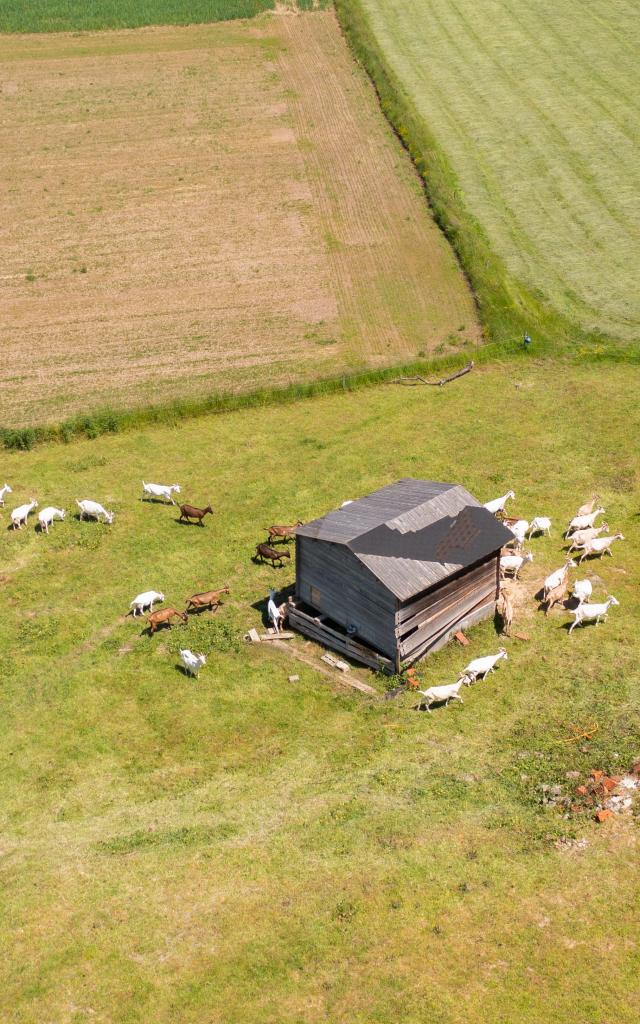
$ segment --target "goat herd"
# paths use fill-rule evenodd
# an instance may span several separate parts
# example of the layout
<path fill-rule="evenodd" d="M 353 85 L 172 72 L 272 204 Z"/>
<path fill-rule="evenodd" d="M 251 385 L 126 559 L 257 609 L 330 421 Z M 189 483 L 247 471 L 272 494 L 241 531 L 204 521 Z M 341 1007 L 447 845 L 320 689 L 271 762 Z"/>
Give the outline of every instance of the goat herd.
<path fill-rule="evenodd" d="M 597 504 L 599 495 L 593 495 L 592 500 L 579 508 L 563 536 L 570 542 L 565 563 L 545 579 L 539 595 L 547 616 L 555 605 L 562 603 L 566 607 L 569 587 L 569 571 L 590 556 L 611 555 L 614 541 L 625 539 L 621 533 L 608 534 L 608 523 L 594 524 L 606 510 Z M 524 565 L 534 560 L 533 553 L 524 551 L 525 540 L 537 534 L 551 535 L 551 519 L 538 515 L 530 521 L 507 516 L 505 510 L 507 502 L 515 498 L 515 493 L 511 490 L 500 497 L 486 503 L 484 507 L 503 521 L 513 534 L 513 540 L 502 550 L 500 558 L 500 590 L 497 609 L 503 621 L 503 631 L 508 635 L 514 619 L 513 592 L 508 588 L 507 577 L 517 581 Z M 153 604 L 164 602 L 164 594 L 155 590 L 139 593 L 130 604 L 130 613 L 136 617 L 148 611 L 146 618 L 150 636 L 162 625 L 171 626 L 174 621 L 187 623 L 189 613 L 208 609 L 214 613 L 222 603 L 222 594 L 229 594 L 229 586 L 216 590 L 194 594 L 187 600 L 184 612 L 170 606 L 153 611 Z M 501 659 L 507 659 L 506 649 L 500 648 L 497 654 L 474 659 L 464 669 L 456 683 L 418 691 L 424 699 L 420 705 L 429 708 L 435 703 L 463 702 L 459 691 L 463 684 L 470 685 L 493 670 Z M 591 604 L 592 582 L 586 578 L 573 581 L 572 590 L 572 606 L 567 609 L 574 618 L 568 632 L 585 623 L 605 621 L 610 607 L 620 603 L 612 595 L 602 602 Z M 299 521 L 293 526 L 272 526 L 267 529 L 267 542 L 257 544 L 253 561 L 269 562 L 273 566 L 282 566 L 291 553 L 285 548 L 276 548 L 275 543 L 293 541 Z M 96 501 L 84 499 L 77 502 L 79 520 L 87 518 L 112 525 L 115 514 Z M 143 482 L 143 499 L 161 500 L 176 505 L 174 498 L 182 490 L 178 484 L 164 485 Z M 203 524 L 204 517 L 212 512 L 211 505 L 201 508 L 187 504 L 179 504 L 180 522 Z M 32 499 L 13 510 L 10 514 L 12 530 L 22 529 L 39 502 Z M 180 657 L 186 673 L 196 676 L 206 661 L 205 655 L 180 649 Z M 65 510 L 48 505 L 38 513 L 38 526 L 45 534 L 56 519 L 65 520 Z M 267 614 L 278 632 L 286 616 L 286 606 L 277 606 L 271 591 Z M 5 496 L 13 492 L 6 482 L 0 489 L 0 506 L 5 507 Z M 571 556 L 572 552 L 581 552 L 578 563 Z"/>
<path fill-rule="evenodd" d="M 605 509 L 597 505 L 599 495 L 593 495 L 592 500 L 579 508 L 569 524 L 564 536 L 569 541 L 568 556 L 563 565 L 546 578 L 539 594 L 547 616 L 554 606 L 561 603 L 566 606 L 569 587 L 569 569 L 574 568 L 588 556 L 611 555 L 612 542 L 625 539 L 621 533 L 604 536 L 608 531 L 607 523 L 595 526 L 596 519 L 605 513 Z M 504 633 L 509 634 L 514 615 L 513 594 L 508 588 L 507 576 L 517 582 L 521 568 L 534 560 L 533 553 L 524 551 L 525 540 L 537 534 L 551 536 L 551 519 L 543 516 L 534 517 L 531 521 L 506 516 L 505 509 L 507 501 L 515 499 L 515 493 L 511 490 L 500 497 L 486 503 L 484 507 L 503 521 L 515 537 L 500 553 L 500 589 L 497 610 L 502 620 Z M 470 685 L 494 670 L 499 661 L 508 657 L 505 648 L 501 647 L 497 654 L 474 659 L 463 670 L 456 683 L 416 691 L 422 698 L 418 706 L 430 712 L 431 705 L 453 701 L 464 703 L 460 691 L 463 685 Z M 611 595 L 605 602 L 589 603 L 593 588 L 591 581 L 585 578 L 573 581 L 572 590 L 572 607 L 567 609 L 574 619 L 569 628 L 569 634 L 580 624 L 605 621 L 609 608 L 620 603 Z M 572 551 L 581 552 L 579 562 L 574 561 L 570 556 Z"/>
<path fill-rule="evenodd" d="M 135 618 L 147 612 L 146 618 L 150 637 L 162 626 L 170 627 L 177 622 L 187 623 L 190 611 L 198 613 L 205 609 L 215 613 L 222 603 L 222 595 L 229 593 L 229 587 L 194 594 L 187 600 L 185 610 L 181 611 L 173 607 L 166 607 L 153 611 L 153 605 L 165 601 L 165 594 L 152 590 L 140 593 L 130 603 L 130 613 Z M 291 558 L 287 549 L 278 550 L 273 545 L 278 542 L 287 542 L 293 539 L 296 527 L 303 524 L 299 522 L 292 526 L 272 526 L 268 528 L 268 543 L 258 543 L 253 560 L 269 561 L 272 565 L 284 565 L 284 558 Z M 111 526 L 116 515 L 94 500 L 84 499 L 76 502 L 79 511 L 77 516 L 78 520 L 91 519 Z M 142 500 L 162 501 L 175 506 L 174 495 L 182 492 L 179 484 L 164 485 L 143 482 Z M 187 504 L 178 504 L 180 514 L 178 522 L 203 524 L 204 516 L 214 513 L 210 504 L 203 508 Z M 34 498 L 10 511 L 11 530 L 20 530 L 26 525 L 29 515 L 40 506 Z M 39 512 L 37 526 L 41 533 L 47 533 L 55 520 L 65 521 L 66 510 L 48 505 Z M 206 664 L 205 654 L 195 654 L 187 648 L 179 651 L 181 661 L 187 673 L 197 677 L 200 668 Z M 280 629 L 286 615 L 286 606 L 282 605 L 273 613 L 270 607 L 269 614 L 277 629 Z M 11 486 L 6 483 L 0 488 L 0 507 L 4 507 L 6 496 L 13 493 Z M 273 605 L 272 593 L 269 606 Z"/>

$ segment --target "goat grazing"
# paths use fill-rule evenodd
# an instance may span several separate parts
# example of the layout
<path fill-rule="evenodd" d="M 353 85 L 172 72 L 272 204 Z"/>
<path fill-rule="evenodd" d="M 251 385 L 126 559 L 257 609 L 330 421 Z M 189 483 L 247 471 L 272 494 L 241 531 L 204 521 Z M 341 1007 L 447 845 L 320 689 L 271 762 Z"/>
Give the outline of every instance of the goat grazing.
<path fill-rule="evenodd" d="M 529 526 L 529 539 L 535 533 L 542 533 L 550 536 L 551 519 L 547 517 L 540 516 L 534 517 Z"/>
<path fill-rule="evenodd" d="M 508 635 L 510 631 L 514 616 L 514 611 L 512 602 L 510 596 L 505 589 L 501 587 L 497 602 L 496 609 L 502 620 L 502 629 L 504 633 Z"/>
<path fill-rule="evenodd" d="M 533 561 L 533 553 L 521 554 L 523 555 L 513 554 L 501 555 L 500 560 L 500 574 L 503 578 L 509 573 L 513 574 L 514 578 L 518 580 L 520 570 L 525 563 Z"/>
<path fill-rule="evenodd" d="M 570 567 L 576 567 L 577 563 L 572 559 L 568 558 L 564 565 L 549 575 L 545 580 L 543 584 L 543 599 L 546 600 L 547 594 L 561 583 L 563 579 L 568 578 L 568 572 Z"/>
<path fill-rule="evenodd" d="M 274 543 L 279 540 L 287 542 L 295 538 L 295 532 L 298 527 L 303 525 L 302 521 L 298 521 L 295 525 L 291 526 L 279 525 L 274 525 L 267 528 L 268 538 L 268 543 Z"/>
<path fill-rule="evenodd" d="M 591 581 L 587 579 L 583 579 L 575 582 L 573 586 L 572 593 L 573 597 L 581 604 L 588 600 L 592 595 L 592 586 Z"/>
<path fill-rule="evenodd" d="M 506 494 L 498 498 L 492 500 L 484 504 L 484 507 L 493 514 L 504 512 L 506 502 L 510 499 L 515 499 L 515 494 L 513 490 L 509 490 Z"/>
<path fill-rule="evenodd" d="M 505 648 L 501 647 L 496 655 L 491 655 L 473 659 L 462 672 L 460 676 L 460 682 L 470 685 L 475 682 L 479 677 L 483 677 L 495 670 L 495 666 L 501 659 L 508 660 L 508 656 Z"/>
<path fill-rule="evenodd" d="M 570 614 L 574 615 L 574 620 L 569 629 L 569 635 L 577 625 L 581 625 L 585 622 L 595 621 L 597 626 L 601 620 L 606 621 L 607 614 L 610 607 L 620 603 L 611 595 L 605 603 L 591 604 L 586 602 L 582 603 L 575 609 L 570 610 Z"/>
<path fill-rule="evenodd" d="M 13 493 L 12 489 L 6 482 L 3 487 L 0 488 L 0 506 L 4 507 L 5 503 L 5 495 L 8 494 Z"/>
<path fill-rule="evenodd" d="M 144 612 L 147 608 L 153 612 L 153 603 L 162 602 L 166 599 L 163 593 L 151 590 L 151 591 L 140 593 L 131 601 L 130 606 L 134 617 Z"/>
<path fill-rule="evenodd" d="M 275 567 L 277 561 L 279 563 L 278 567 L 282 567 L 285 558 L 291 558 L 290 553 L 287 549 L 279 551 L 263 543 L 256 545 L 256 552 L 255 557 L 259 558 L 263 561 L 269 561 Z"/>
<path fill-rule="evenodd" d="M 586 556 L 594 555 L 601 556 L 606 553 L 612 557 L 611 547 L 614 541 L 625 539 L 621 532 L 610 536 L 592 539 L 579 547 L 582 553 L 578 563 L 581 563 Z"/>
<path fill-rule="evenodd" d="M 193 594 L 187 601 L 186 606 L 186 611 L 196 610 L 206 608 L 213 612 L 217 611 L 218 607 L 222 604 L 221 596 L 230 592 L 229 585 L 217 590 Z"/>
<path fill-rule="evenodd" d="M 599 535 L 608 531 L 608 524 L 605 522 L 598 527 L 587 528 L 575 531 L 571 537 L 571 544 L 568 550 L 569 553 L 574 550 L 580 547 L 585 543 L 593 539 Z"/>
<path fill-rule="evenodd" d="M 589 514 L 575 516 L 571 521 L 564 536 L 566 537 L 578 530 L 594 527 L 597 516 L 605 513 L 605 508 L 599 507 L 596 510 Z"/>
<path fill-rule="evenodd" d="M 188 523 L 192 521 L 197 522 L 202 526 L 204 526 L 203 519 L 206 514 L 214 514 L 210 504 L 205 508 L 200 508 L 186 504 L 179 505 L 180 513 L 179 521 L 186 520 Z"/>
<path fill-rule="evenodd" d="M 576 512 L 576 516 L 580 516 L 587 515 L 591 514 L 596 506 L 599 499 L 599 495 L 593 493 L 592 498 L 589 502 L 582 505 Z"/>
<path fill-rule="evenodd" d="M 552 608 L 557 604 L 564 600 L 567 593 L 569 581 L 567 573 L 554 588 L 547 590 L 543 599 L 546 604 L 545 617 L 548 616 Z"/>
<path fill-rule="evenodd" d="M 75 502 L 80 510 L 79 517 L 81 521 L 86 517 L 92 518 L 98 521 L 103 521 L 110 526 L 114 519 L 114 512 L 105 510 L 103 506 L 97 502 L 86 499 Z"/>
<path fill-rule="evenodd" d="M 62 521 L 65 519 L 65 510 L 50 506 L 43 508 L 39 513 L 38 518 L 41 532 L 48 533 L 49 531 L 49 527 L 56 518 Z"/>
<path fill-rule="evenodd" d="M 460 695 L 459 691 L 464 681 L 460 679 L 457 683 L 447 685 L 430 687 L 428 690 L 416 690 L 423 698 L 417 707 L 422 707 L 426 705 L 426 709 L 430 714 L 431 705 L 435 703 L 440 703 L 444 702 L 447 707 L 450 700 L 456 700 L 463 704 L 463 699 Z"/>
<path fill-rule="evenodd" d="M 149 625 L 149 631 L 151 636 L 162 625 L 166 624 L 170 628 L 174 617 L 186 624 L 188 620 L 186 613 L 181 612 L 171 607 L 168 608 L 160 609 L 147 616 L 147 621 Z"/>
<path fill-rule="evenodd" d="M 176 504 L 172 496 L 174 492 L 180 494 L 181 488 L 178 484 L 168 485 L 162 485 L 150 483 L 146 483 L 142 480 L 143 491 L 142 500 L 152 497 L 168 499 L 172 504 Z"/>
<path fill-rule="evenodd" d="M 10 517 L 12 522 L 13 529 L 21 529 L 26 522 L 29 514 L 36 508 L 38 507 L 38 503 L 35 499 L 31 499 L 30 502 L 22 505 L 13 510 Z"/>
<path fill-rule="evenodd" d="M 508 524 L 508 529 L 513 533 L 519 547 L 522 547 L 526 538 L 526 535 L 529 528 L 529 521 L 522 519 L 520 519 L 511 524 Z"/>
<path fill-rule="evenodd" d="M 206 658 L 204 654 L 195 654 L 188 649 L 180 649 L 179 655 L 185 670 L 188 674 L 197 678 L 199 673 L 200 668 L 206 664 Z"/>

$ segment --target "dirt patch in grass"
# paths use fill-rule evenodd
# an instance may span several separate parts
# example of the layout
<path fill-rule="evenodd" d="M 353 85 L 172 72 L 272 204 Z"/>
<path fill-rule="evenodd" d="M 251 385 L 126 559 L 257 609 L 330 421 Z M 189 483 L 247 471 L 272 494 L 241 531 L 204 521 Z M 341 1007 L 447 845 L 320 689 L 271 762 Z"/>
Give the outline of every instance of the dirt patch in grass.
<path fill-rule="evenodd" d="M 4 255 L 0 294 L 0 332 L 4 354 L 0 383 L 4 425 L 14 426 L 53 420 L 97 406 L 123 407 L 318 377 L 347 368 L 394 362 L 479 337 L 472 298 L 448 248 L 429 215 L 415 174 L 379 112 L 370 84 L 352 61 L 331 12 L 286 17 L 268 16 L 249 23 L 0 39 L 0 81 L 5 143 L 0 154 L 0 238 Z"/>

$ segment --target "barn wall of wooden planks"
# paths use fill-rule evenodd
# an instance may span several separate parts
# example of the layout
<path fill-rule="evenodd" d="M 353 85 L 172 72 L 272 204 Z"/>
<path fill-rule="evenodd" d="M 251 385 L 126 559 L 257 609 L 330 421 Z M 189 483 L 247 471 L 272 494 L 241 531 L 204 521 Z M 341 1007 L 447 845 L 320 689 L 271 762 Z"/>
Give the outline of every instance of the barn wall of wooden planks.
<path fill-rule="evenodd" d="M 444 645 L 454 633 L 494 614 L 499 590 L 499 555 L 495 553 L 404 602 L 399 601 L 346 546 L 303 536 L 296 536 L 297 579 L 296 602 L 306 607 L 291 624 L 316 640 L 322 640 L 366 664 L 386 668 L 386 658 L 395 672 Z M 357 645 L 364 654 L 363 642 L 371 647 L 368 658 L 358 656 Z M 354 642 L 350 653 L 345 647 L 349 634 Z M 342 628 L 331 633 L 331 623 Z M 383 655 L 385 659 L 376 659 L 376 652 Z"/>

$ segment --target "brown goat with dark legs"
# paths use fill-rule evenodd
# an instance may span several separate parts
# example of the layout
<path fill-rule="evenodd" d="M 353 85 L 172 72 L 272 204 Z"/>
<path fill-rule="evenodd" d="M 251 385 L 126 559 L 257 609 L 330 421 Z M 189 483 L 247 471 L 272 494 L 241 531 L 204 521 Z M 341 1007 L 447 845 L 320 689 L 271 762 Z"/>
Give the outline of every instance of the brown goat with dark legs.
<path fill-rule="evenodd" d="M 280 562 L 278 567 L 282 567 L 284 558 L 291 558 L 289 550 L 283 550 L 279 551 L 263 543 L 261 543 L 256 546 L 256 557 L 260 558 L 264 561 L 269 561 L 275 568 L 275 563 Z"/>
<path fill-rule="evenodd" d="M 221 595 L 230 593 L 229 586 L 219 589 L 207 592 L 197 593 L 193 595 L 187 600 L 186 611 L 199 609 L 208 607 L 211 611 L 215 612 L 222 603 Z"/>
<path fill-rule="evenodd" d="M 151 636 L 160 626 L 165 624 L 171 627 L 173 618 L 180 619 L 184 624 L 188 621 L 186 613 L 181 612 L 173 608 L 164 608 L 156 611 L 147 616 L 147 620 Z"/>
<path fill-rule="evenodd" d="M 180 512 L 179 521 L 198 522 L 202 526 L 204 526 L 203 519 L 206 514 L 214 514 L 210 504 L 205 508 L 200 508 L 186 504 L 182 504 L 179 506 Z"/>
<path fill-rule="evenodd" d="M 273 525 L 267 528 L 269 542 L 273 543 L 279 540 L 287 542 L 294 539 L 296 528 L 303 525 L 302 521 L 298 521 L 295 525 L 291 526 L 281 525 Z"/>

